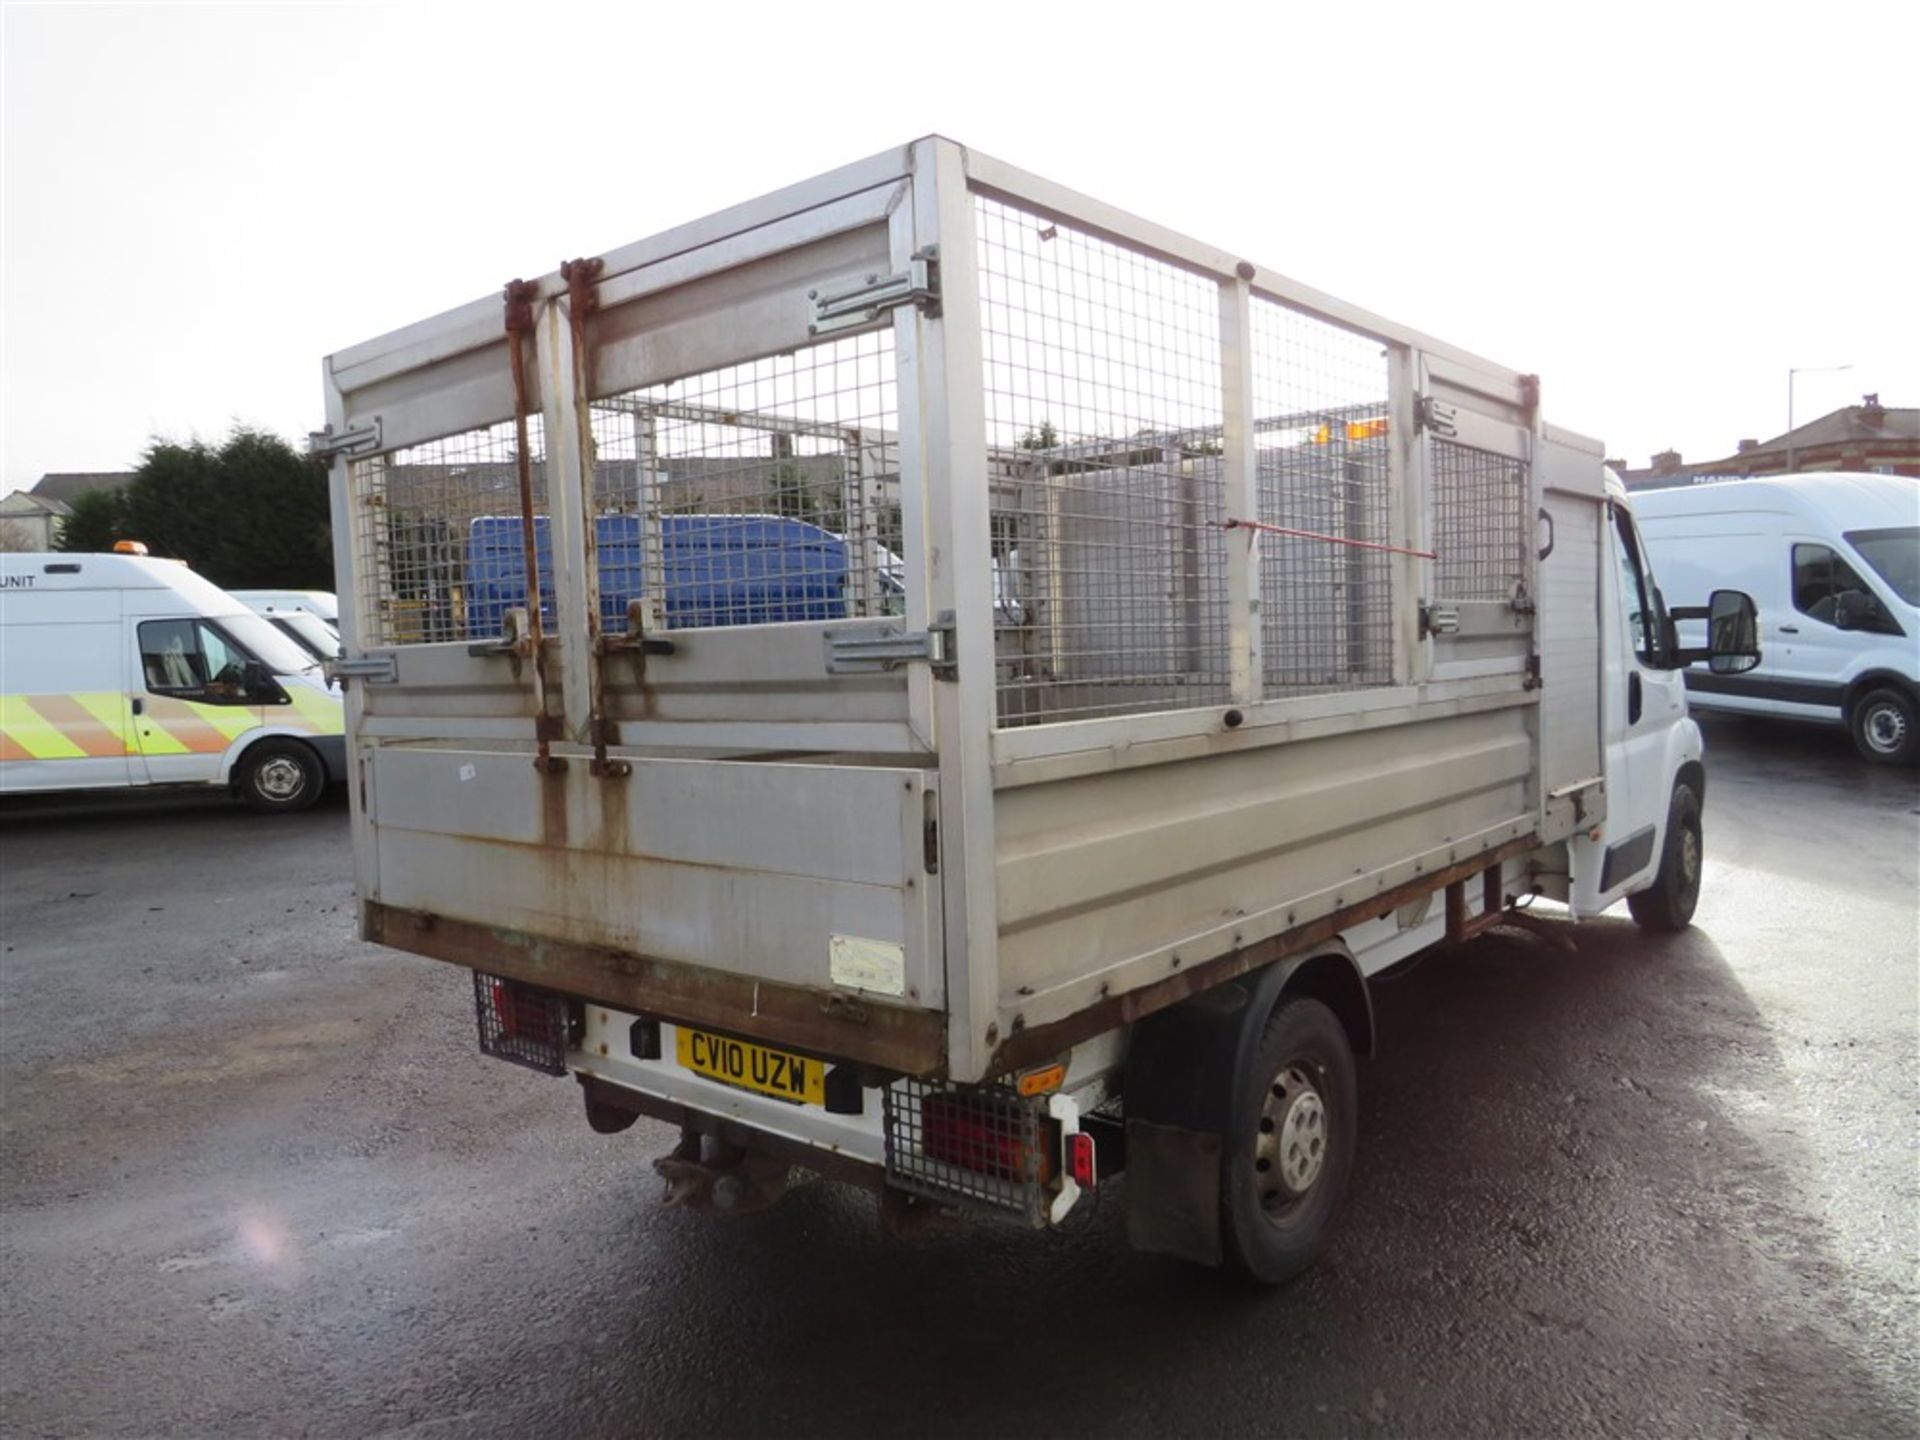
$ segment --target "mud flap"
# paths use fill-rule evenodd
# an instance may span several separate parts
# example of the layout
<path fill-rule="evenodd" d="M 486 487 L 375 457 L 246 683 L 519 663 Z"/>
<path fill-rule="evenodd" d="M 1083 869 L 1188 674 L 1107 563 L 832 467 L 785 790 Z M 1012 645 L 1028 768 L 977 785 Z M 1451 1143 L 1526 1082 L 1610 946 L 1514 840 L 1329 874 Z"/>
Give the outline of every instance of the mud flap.
<path fill-rule="evenodd" d="M 1130 1118 L 1127 1123 L 1127 1232 L 1130 1245 L 1137 1250 L 1164 1254 L 1216 1267 L 1224 1260 L 1219 1230 L 1221 1136 Z"/>
<path fill-rule="evenodd" d="M 1148 1017 L 1137 1026 L 1129 1050 L 1125 1077 L 1127 1229 L 1132 1247 L 1211 1265 L 1222 1264 L 1220 1185 L 1226 1137 L 1240 1133 L 1240 1081 L 1256 1057 L 1264 1027 L 1277 1001 L 1290 987 L 1335 1001 L 1310 972 L 1295 985 L 1295 977 L 1313 961 L 1326 959 L 1325 951 L 1290 957 Z M 1358 1010 L 1348 1022 L 1358 1053 L 1371 1053 L 1371 1012 L 1364 985 L 1354 973 Z"/>

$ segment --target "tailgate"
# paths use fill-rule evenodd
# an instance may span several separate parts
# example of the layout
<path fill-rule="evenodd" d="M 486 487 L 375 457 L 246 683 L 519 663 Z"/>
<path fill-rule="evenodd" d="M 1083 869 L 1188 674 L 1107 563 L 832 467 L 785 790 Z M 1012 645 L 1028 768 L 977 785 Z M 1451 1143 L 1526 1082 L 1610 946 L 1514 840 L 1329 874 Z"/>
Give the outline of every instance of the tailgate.
<path fill-rule="evenodd" d="M 386 746 L 371 750 L 366 800 L 375 835 L 368 927 L 387 943 L 670 1018 L 703 1021 L 850 1056 L 873 1047 L 862 1036 L 901 1028 L 875 1012 L 911 1010 L 933 1021 L 944 1004 L 937 886 L 927 882 L 923 839 L 930 814 L 930 772 L 909 768 L 635 757 L 630 774 L 614 782 L 593 776 L 583 761 L 543 775 L 526 752 Z"/>

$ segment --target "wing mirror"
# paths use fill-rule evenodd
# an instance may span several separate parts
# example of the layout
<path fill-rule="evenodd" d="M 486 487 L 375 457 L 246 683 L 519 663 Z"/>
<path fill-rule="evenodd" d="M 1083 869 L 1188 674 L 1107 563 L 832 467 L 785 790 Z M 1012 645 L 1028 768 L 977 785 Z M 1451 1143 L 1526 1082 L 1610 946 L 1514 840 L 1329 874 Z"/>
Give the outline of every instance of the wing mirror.
<path fill-rule="evenodd" d="M 1753 599 L 1742 591 L 1714 590 L 1706 607 L 1677 607 L 1670 612 L 1672 620 L 1704 620 L 1707 624 L 1707 647 L 1677 650 L 1676 662 L 1682 666 L 1706 661 L 1712 674 L 1743 674 L 1759 664 L 1761 655 L 1758 639 L 1757 615 Z"/>
<path fill-rule="evenodd" d="M 243 668 L 243 685 L 245 696 L 250 700 L 271 703 L 277 702 L 281 697 L 281 691 L 276 678 L 264 663 L 256 660 L 246 661 Z"/>
<path fill-rule="evenodd" d="M 1846 590 L 1836 595 L 1832 618 L 1835 627 L 1846 632 L 1874 629 L 1879 607 L 1873 596 L 1861 590 Z"/>

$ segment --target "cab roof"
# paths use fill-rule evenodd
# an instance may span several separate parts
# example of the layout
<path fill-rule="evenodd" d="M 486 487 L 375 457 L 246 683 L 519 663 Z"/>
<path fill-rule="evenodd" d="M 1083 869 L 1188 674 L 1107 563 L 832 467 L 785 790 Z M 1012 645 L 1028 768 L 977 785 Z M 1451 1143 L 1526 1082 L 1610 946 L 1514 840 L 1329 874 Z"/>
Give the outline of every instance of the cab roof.
<path fill-rule="evenodd" d="M 1630 491 L 1630 505 L 1637 514 L 1653 517 L 1700 515 L 1753 511 L 1789 514 L 1821 521 L 1835 530 L 1891 528 L 1920 525 L 1920 478 L 1861 472 L 1811 472 L 1784 476 L 1708 481 L 1690 485 Z"/>
<path fill-rule="evenodd" d="M 57 591 L 170 591 L 202 613 L 213 615 L 234 613 L 246 608 L 213 583 L 192 571 L 184 562 L 156 557 L 116 553 L 17 552 L 0 554 L 0 594 L 10 590 Z"/>

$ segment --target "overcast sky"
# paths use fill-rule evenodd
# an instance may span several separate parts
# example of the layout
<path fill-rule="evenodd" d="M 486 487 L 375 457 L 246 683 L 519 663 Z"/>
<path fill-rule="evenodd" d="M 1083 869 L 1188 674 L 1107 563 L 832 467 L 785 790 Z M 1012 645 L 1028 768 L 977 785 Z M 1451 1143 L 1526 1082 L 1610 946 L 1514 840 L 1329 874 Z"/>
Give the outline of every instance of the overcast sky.
<path fill-rule="evenodd" d="M 1920 4 L 1869 4 L 1311 5 L 869 5 L 44 5 L 4 3 L 4 310 L 0 344 L 0 493 L 48 472 L 130 468 L 148 437 L 220 436 L 237 419 L 297 437 L 320 423 L 320 357 L 584 254 L 596 253 L 934 130 L 1512 366 L 1542 374 L 1546 414 L 1638 463 L 1668 445 L 1703 460 L 1785 428 L 1788 368 L 1852 364 L 1846 373 L 1801 375 L 1795 413 L 1803 420 L 1877 390 L 1887 404 L 1920 405 L 1920 106 L 1914 91 Z"/>

